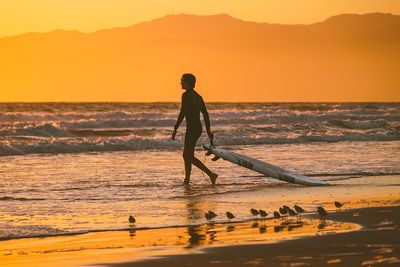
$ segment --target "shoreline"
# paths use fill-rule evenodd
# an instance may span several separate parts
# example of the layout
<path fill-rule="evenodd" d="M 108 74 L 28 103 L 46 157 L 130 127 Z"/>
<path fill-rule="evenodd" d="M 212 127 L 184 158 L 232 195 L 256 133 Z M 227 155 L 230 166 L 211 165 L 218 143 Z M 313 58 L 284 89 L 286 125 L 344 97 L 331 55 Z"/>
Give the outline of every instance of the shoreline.
<path fill-rule="evenodd" d="M 343 222 L 360 223 L 360 228 L 354 231 L 302 237 L 269 244 L 250 244 L 203 248 L 201 254 L 176 255 L 146 260 L 109 265 L 114 267 L 145 266 L 184 266 L 190 264 L 190 266 L 206 266 L 210 264 L 217 266 L 241 266 L 245 265 L 264 266 L 321 266 L 331 264 L 336 264 L 352 266 L 370 266 L 376 264 L 400 264 L 400 243 L 397 238 L 400 232 L 400 206 L 386 206 L 384 207 L 371 207 L 344 211 L 330 214 L 336 222 Z"/>
<path fill-rule="evenodd" d="M 342 255 L 334 259 L 330 256 L 318 256 L 316 255 L 334 254 L 335 247 L 323 248 L 318 245 L 328 244 L 333 240 L 340 243 L 340 239 L 347 240 L 342 246 L 351 245 L 351 240 L 367 233 L 365 246 L 375 241 L 378 232 L 388 240 L 388 244 L 377 250 L 386 248 L 386 252 L 390 250 L 394 257 L 389 257 L 390 261 L 399 262 L 399 243 L 394 237 L 399 234 L 400 214 L 400 205 L 350 209 L 328 214 L 326 225 L 322 226 L 316 215 L 307 215 L 302 218 L 303 223 L 282 224 L 274 220 L 253 220 L 242 222 L 203 224 L 195 226 L 136 230 L 131 229 L 62 236 L 34 238 L 25 238 L 0 241 L 0 261 L 4 262 L 5 266 L 42 266 L 45 262 L 56 264 L 60 266 L 95 265 L 106 266 L 158 266 L 162 264 L 166 266 L 181 266 L 189 263 L 193 266 L 203 266 L 211 263 L 218 266 L 224 266 L 228 261 L 230 266 L 239 266 L 245 264 L 244 259 L 249 262 L 254 261 L 254 265 L 270 263 L 280 265 L 298 260 L 299 255 L 311 255 L 309 259 L 303 259 L 304 264 L 326 264 L 331 260 L 335 263 L 346 263 L 351 256 Z M 357 253 L 357 261 L 361 257 L 365 261 L 369 260 L 364 252 L 368 250 L 368 246 L 362 251 Z M 59 263 L 60 258 L 64 259 L 63 263 Z M 95 256 L 101 252 L 101 257 Z"/>

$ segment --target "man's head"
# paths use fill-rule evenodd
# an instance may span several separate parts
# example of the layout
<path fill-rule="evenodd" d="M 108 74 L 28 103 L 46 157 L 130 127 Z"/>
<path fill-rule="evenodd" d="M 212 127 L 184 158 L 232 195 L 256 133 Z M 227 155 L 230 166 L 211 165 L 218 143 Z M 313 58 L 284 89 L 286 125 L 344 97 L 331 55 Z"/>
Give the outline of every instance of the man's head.
<path fill-rule="evenodd" d="M 194 88 L 195 87 L 196 79 L 194 75 L 189 73 L 186 73 L 182 75 L 181 82 L 182 89 L 184 89 L 189 90 Z"/>

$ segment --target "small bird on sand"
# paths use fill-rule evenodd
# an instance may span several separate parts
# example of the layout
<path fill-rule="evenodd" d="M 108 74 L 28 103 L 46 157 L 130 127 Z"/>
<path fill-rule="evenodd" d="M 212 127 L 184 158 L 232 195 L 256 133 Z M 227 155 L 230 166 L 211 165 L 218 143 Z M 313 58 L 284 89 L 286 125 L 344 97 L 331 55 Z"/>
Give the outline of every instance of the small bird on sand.
<path fill-rule="evenodd" d="M 297 213 L 300 214 L 305 212 L 305 210 L 301 207 L 297 205 L 294 205 L 294 208 Z"/>
<path fill-rule="evenodd" d="M 324 217 L 326 217 L 328 213 L 327 212 L 323 207 L 319 207 L 318 206 L 317 211 L 320 217 L 320 219 L 324 219 Z"/>
<path fill-rule="evenodd" d="M 280 213 L 276 211 L 274 211 L 273 214 L 275 219 L 280 219 L 281 217 Z"/>
<path fill-rule="evenodd" d="M 207 220 L 211 220 L 216 217 L 218 216 L 213 212 L 212 211 L 208 211 L 208 213 L 205 213 L 205 216 Z"/>
<path fill-rule="evenodd" d="M 334 204 L 336 208 L 340 209 L 343 205 L 343 204 L 337 201 L 335 201 Z"/>
<path fill-rule="evenodd" d="M 254 216 L 255 216 L 259 215 L 259 211 L 257 209 L 251 208 L 253 209 L 250 209 L 251 214 Z"/>
<path fill-rule="evenodd" d="M 129 222 L 132 224 L 136 222 L 136 220 L 131 214 L 129 217 Z"/>
<path fill-rule="evenodd" d="M 287 210 L 289 214 L 289 216 L 296 216 L 297 214 L 294 210 L 288 207 L 287 206 Z"/>
<path fill-rule="evenodd" d="M 283 207 L 283 209 L 287 210 L 291 208 L 286 205 L 281 206 Z"/>
<path fill-rule="evenodd" d="M 287 210 L 284 208 L 280 207 L 279 210 L 280 214 L 282 215 L 286 215 L 287 214 Z"/>
<path fill-rule="evenodd" d="M 227 211 L 226 214 L 227 218 L 230 219 L 230 220 L 235 218 L 235 217 L 231 212 Z"/>
<path fill-rule="evenodd" d="M 209 212 L 208 210 L 208 214 L 210 214 L 213 218 L 217 216 L 217 214 L 210 210 Z"/>
<path fill-rule="evenodd" d="M 268 213 L 264 210 L 260 209 L 259 212 L 260 216 L 264 218 L 268 216 Z"/>

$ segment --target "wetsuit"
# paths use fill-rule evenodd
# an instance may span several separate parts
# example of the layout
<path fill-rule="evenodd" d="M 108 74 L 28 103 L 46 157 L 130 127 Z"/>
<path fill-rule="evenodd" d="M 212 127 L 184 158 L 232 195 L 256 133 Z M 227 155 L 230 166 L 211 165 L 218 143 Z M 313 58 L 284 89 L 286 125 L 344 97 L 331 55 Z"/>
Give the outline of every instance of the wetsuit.
<path fill-rule="evenodd" d="M 207 131 L 210 131 L 210 125 L 209 116 L 204 102 L 202 97 L 195 91 L 192 89 L 188 90 L 182 94 L 182 100 L 181 109 L 176 123 L 174 129 L 177 129 L 184 117 L 186 121 L 186 129 L 184 145 L 183 156 L 185 163 L 185 182 L 188 183 L 190 178 L 191 168 L 192 163 L 199 168 L 205 172 L 210 175 L 211 171 L 199 160 L 194 156 L 194 152 L 197 141 L 202 133 L 202 126 L 200 118 L 200 112 L 204 113 L 203 114 L 205 123 Z"/>

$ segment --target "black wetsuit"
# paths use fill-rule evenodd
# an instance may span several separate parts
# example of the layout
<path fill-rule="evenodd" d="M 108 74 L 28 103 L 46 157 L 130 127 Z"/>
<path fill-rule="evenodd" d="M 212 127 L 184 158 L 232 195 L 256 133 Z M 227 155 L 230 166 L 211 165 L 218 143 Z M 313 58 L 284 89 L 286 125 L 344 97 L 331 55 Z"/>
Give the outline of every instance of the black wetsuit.
<path fill-rule="evenodd" d="M 183 156 L 185 163 L 186 176 L 185 177 L 185 182 L 189 182 L 190 175 L 191 171 L 191 165 L 192 163 L 199 168 L 208 174 L 212 173 L 201 161 L 194 157 L 194 152 L 197 141 L 202 133 L 202 126 L 200 118 L 200 112 L 202 112 L 204 117 L 205 124 L 208 131 L 210 130 L 210 125 L 209 116 L 203 99 L 196 91 L 192 90 L 188 90 L 182 94 L 182 101 L 180 113 L 177 121 L 175 125 L 175 129 L 177 129 L 184 117 L 186 121 L 186 129 L 184 145 Z"/>

